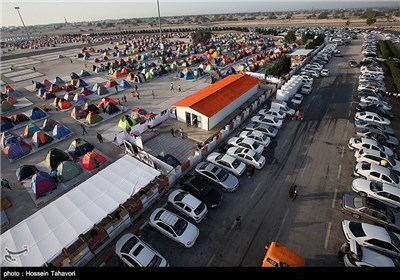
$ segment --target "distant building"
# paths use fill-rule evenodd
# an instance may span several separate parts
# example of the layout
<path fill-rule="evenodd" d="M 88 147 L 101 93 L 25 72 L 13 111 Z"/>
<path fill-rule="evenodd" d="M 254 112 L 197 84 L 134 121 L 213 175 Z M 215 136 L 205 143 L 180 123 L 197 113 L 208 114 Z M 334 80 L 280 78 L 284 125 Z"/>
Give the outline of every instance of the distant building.
<path fill-rule="evenodd" d="M 259 84 L 261 80 L 242 73 L 242 74 L 231 75 L 173 104 L 172 107 L 176 107 L 176 114 L 178 120 L 205 130 L 210 130 L 233 112 L 244 103 L 257 93 Z"/>

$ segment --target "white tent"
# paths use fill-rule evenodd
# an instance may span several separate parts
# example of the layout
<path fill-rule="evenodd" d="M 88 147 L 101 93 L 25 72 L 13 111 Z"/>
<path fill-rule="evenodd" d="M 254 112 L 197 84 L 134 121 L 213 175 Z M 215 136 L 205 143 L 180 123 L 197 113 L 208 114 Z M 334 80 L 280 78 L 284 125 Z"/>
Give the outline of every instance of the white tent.
<path fill-rule="evenodd" d="M 116 209 L 128 199 L 161 173 L 128 155 L 121 158 L 89 179 L 2 234 L 0 239 L 2 251 L 5 255 L 6 249 L 15 252 L 28 248 L 28 252 L 18 255 L 13 255 L 14 262 L 2 258 L 1 266 L 40 266 L 56 257 L 62 250 L 76 241 L 81 233 L 85 233 L 92 229 L 93 225 L 98 223 L 105 217 Z"/>

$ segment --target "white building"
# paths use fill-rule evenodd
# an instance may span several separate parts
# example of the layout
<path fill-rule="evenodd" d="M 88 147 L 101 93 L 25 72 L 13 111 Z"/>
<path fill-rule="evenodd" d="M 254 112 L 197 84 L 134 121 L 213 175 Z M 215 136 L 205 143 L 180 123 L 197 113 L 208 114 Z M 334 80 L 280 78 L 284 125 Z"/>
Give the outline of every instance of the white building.
<path fill-rule="evenodd" d="M 176 107 L 176 114 L 178 120 L 205 130 L 210 130 L 214 127 L 244 103 L 257 93 L 260 80 L 247 74 L 241 73 L 242 74 L 231 75 L 173 104 L 172 107 Z"/>

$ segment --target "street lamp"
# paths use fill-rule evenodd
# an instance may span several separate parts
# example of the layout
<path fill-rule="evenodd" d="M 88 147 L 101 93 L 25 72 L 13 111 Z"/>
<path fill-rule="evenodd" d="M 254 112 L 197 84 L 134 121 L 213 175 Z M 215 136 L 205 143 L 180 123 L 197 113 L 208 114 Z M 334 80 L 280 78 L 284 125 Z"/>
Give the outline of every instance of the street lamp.
<path fill-rule="evenodd" d="M 160 13 L 159 0 L 157 0 L 158 16 L 159 24 L 160 40 L 160 48 L 163 49 L 162 38 L 161 20 Z"/>
<path fill-rule="evenodd" d="M 25 25 L 21 15 L 19 11 L 20 7 L 14 7 L 17 11 L 21 20 L 26 33 L 28 38 L 29 41 L 30 39 L 30 37 L 27 29 Z"/>

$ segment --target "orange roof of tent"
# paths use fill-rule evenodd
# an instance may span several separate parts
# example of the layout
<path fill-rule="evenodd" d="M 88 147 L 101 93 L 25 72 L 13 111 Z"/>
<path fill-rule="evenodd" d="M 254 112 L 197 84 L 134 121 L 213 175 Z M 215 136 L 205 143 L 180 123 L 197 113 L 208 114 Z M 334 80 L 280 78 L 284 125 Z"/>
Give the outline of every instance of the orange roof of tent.
<path fill-rule="evenodd" d="M 259 79 L 253 77 L 243 73 L 235 75 L 231 75 L 181 100 L 173 104 L 172 106 L 179 107 L 188 107 L 208 117 L 211 117 L 216 114 L 232 102 L 261 82 Z"/>

